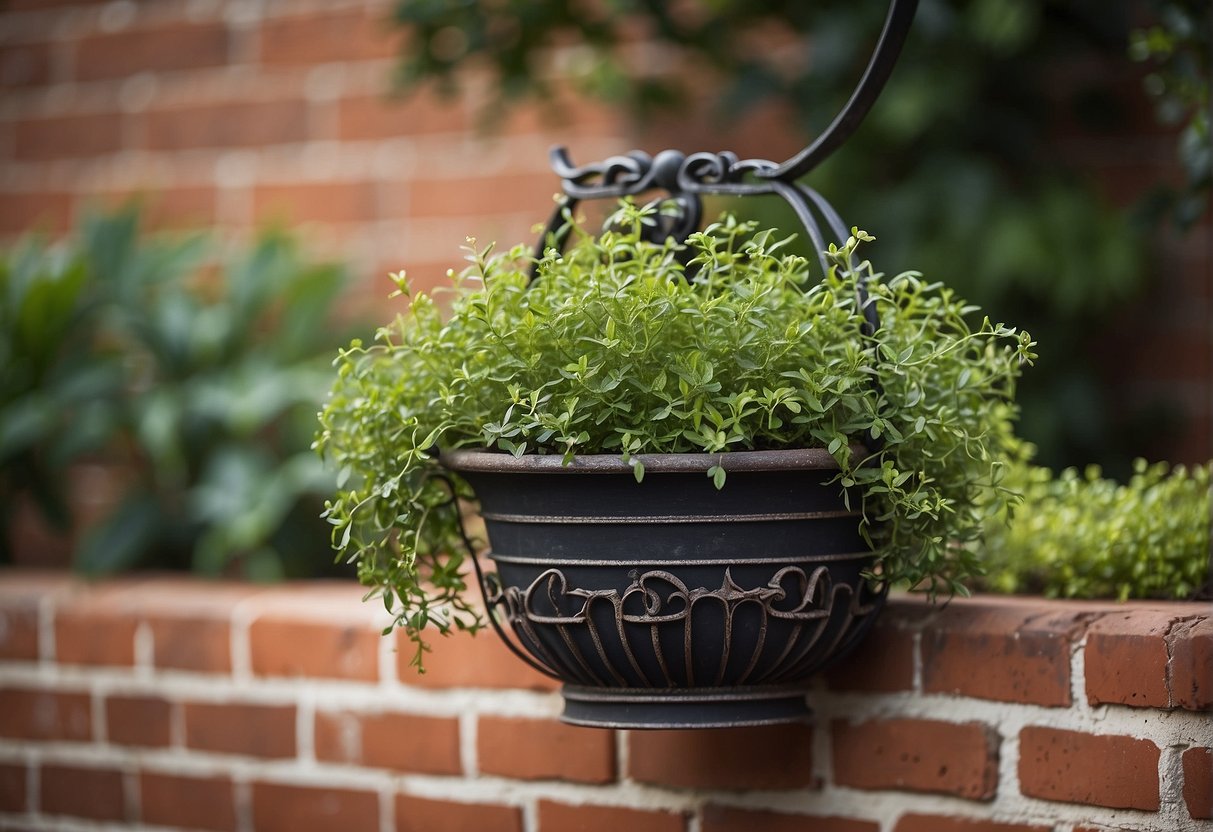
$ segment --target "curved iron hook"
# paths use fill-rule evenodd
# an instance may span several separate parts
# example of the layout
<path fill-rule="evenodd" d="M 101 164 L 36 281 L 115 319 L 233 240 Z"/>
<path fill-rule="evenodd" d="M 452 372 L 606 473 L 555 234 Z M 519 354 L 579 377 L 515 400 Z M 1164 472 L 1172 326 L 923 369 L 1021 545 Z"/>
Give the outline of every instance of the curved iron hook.
<path fill-rule="evenodd" d="M 565 147 L 554 147 L 549 154 L 552 168 L 561 179 L 563 194 L 535 248 L 530 279 L 536 276 L 537 266 L 550 244 L 562 249 L 568 238 L 566 215 L 582 200 L 635 196 L 651 190 L 665 190 L 683 209 L 682 221 L 657 225 L 651 232 L 657 242 L 700 223 L 702 195 L 738 196 L 776 194 L 790 204 L 808 233 L 825 271 L 823 229 L 812 216 L 814 209 L 825 221 L 825 227 L 840 244 L 847 238 L 847 227 L 822 195 L 795 182 L 812 170 L 852 135 L 886 85 L 906 39 L 920 0 L 892 0 L 873 52 L 853 94 L 826 130 L 805 149 L 781 164 L 761 159 L 740 160 L 733 152 L 685 154 L 668 148 L 653 156 L 638 150 L 581 166 L 574 165 Z M 869 314 L 869 326 L 874 331 L 878 322 Z"/>
<path fill-rule="evenodd" d="M 788 180 L 797 179 L 811 171 L 850 137 L 865 117 L 885 86 L 898 59 L 917 9 L 918 0 L 892 0 L 879 39 L 868 64 L 851 98 L 823 133 L 806 148 L 771 171 L 755 171 L 755 177 Z"/>

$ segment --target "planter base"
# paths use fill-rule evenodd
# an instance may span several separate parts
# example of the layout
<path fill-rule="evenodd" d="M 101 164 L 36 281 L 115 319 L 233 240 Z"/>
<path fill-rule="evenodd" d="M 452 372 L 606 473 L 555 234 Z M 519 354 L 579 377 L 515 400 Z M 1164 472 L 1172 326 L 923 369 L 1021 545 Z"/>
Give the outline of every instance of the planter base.
<path fill-rule="evenodd" d="M 565 684 L 562 689 L 565 706 L 561 719 L 566 723 L 588 727 L 642 729 L 723 728 L 807 721 L 812 716 L 806 700 L 806 689 L 799 687 L 755 687 L 660 689 L 620 689 L 571 685 Z"/>

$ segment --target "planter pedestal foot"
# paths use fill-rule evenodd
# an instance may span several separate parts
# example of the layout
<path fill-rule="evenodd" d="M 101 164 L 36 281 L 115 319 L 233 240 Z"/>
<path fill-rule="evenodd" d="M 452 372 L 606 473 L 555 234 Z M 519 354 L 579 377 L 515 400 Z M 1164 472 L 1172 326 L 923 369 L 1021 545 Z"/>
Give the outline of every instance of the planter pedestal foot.
<path fill-rule="evenodd" d="M 638 729 L 713 728 L 749 726 L 807 721 L 812 713 L 807 704 L 804 687 L 760 687 L 645 689 L 588 687 L 565 684 L 562 689 L 565 707 L 561 720 L 570 724 L 593 727 Z"/>

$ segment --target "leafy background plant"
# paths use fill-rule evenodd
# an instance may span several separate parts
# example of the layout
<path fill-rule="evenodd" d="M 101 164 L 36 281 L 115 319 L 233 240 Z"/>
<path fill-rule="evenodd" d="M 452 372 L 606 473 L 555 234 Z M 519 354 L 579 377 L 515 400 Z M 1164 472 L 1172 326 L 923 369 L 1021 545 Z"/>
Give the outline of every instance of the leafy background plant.
<path fill-rule="evenodd" d="M 1042 593 L 1051 597 L 1186 599 L 1211 596 L 1210 570 L 1211 478 L 1213 463 L 1190 468 L 1138 460 L 1128 481 L 1122 484 L 1102 476 L 1099 466 L 1089 466 L 1081 471 L 1071 468 L 1056 474 L 1050 469 L 1021 462 L 1010 467 L 1005 485 L 1025 495 L 1012 523 L 994 514 L 988 525 L 982 562 L 987 570 L 981 585 L 999 592 Z"/>
<path fill-rule="evenodd" d="M 1029 336 L 1000 324 L 971 325 L 976 311 L 950 290 L 910 272 L 884 279 L 866 263 L 848 265 L 865 234 L 857 232 L 841 250 L 832 249 L 835 266 L 824 279 L 802 257 L 782 253 L 789 240 L 728 218 L 688 238 L 686 256 L 672 242 L 644 243 L 642 228 L 654 221 L 654 210 L 625 203 L 601 239 L 576 228 L 577 244 L 565 254 L 550 249 L 531 284 L 525 246 L 493 258 L 487 249 L 472 252 L 473 266 L 454 284 L 447 316 L 427 294 L 413 298 L 408 315 L 380 331 L 377 345 L 344 351 L 317 445 L 339 471 L 344 486 L 328 508 L 335 542 L 415 639 L 426 625 L 475 628 L 479 621 L 461 576 L 462 545 L 450 482 L 431 453 L 438 447 L 482 446 L 509 453 L 620 454 L 642 479 L 644 453 L 706 452 L 807 447 L 825 447 L 841 465 L 840 488 L 856 487 L 883 576 L 934 592 L 959 592 L 978 564 L 970 544 L 980 535 L 984 514 L 1008 498 L 999 484 L 1019 363 L 1033 358 Z M 856 285 L 863 273 L 882 322 L 876 334 L 866 334 Z M 852 445 L 867 442 L 874 449 L 853 459 Z M 723 469 L 708 472 L 725 488 Z"/>
<path fill-rule="evenodd" d="M 1151 280 L 1150 243 L 1165 216 L 1187 226 L 1209 210 L 1208 94 L 1210 6 L 1200 0 L 1153 0 L 1143 6 L 1120 0 L 922 0 L 912 32 L 891 82 L 858 133 L 811 178 L 847 218 L 857 219 L 880 237 L 871 255 L 885 263 L 911 263 L 980 304 L 1031 330 L 1049 348 L 1019 391 L 1023 434 L 1038 446 L 1041 461 L 1059 467 L 1101 460 L 1109 471 L 1127 475 L 1133 456 L 1153 449 L 1151 440 L 1182 424 L 1181 408 L 1164 398 L 1129 403 L 1098 370 L 1098 349 L 1115 323 L 1142 298 Z M 405 88 L 429 82 L 454 92 L 469 64 L 491 79 L 484 120 L 489 124 L 513 103 L 531 99 L 560 104 L 559 78 L 570 79 L 573 94 L 594 96 L 629 110 L 644 124 L 677 123 L 693 103 L 704 103 L 724 125 L 744 118 L 763 102 L 779 101 L 809 137 L 829 123 L 861 72 L 888 4 L 727 0 L 706 5 L 614 0 L 594 6 L 513 2 L 410 2 L 398 2 L 394 14 L 405 35 L 398 75 Z M 1132 212 L 1113 206 L 1075 159 L 1057 152 L 1065 132 L 1102 138 L 1134 130 L 1148 104 L 1140 91 L 1143 80 L 1163 122 L 1182 131 L 1177 150 L 1185 174 L 1182 186 L 1152 188 Z M 655 54 L 673 55 L 696 69 L 671 73 L 668 62 L 635 60 L 636 33 L 647 37 Z M 786 216 L 748 201 L 727 206 L 780 227 L 793 227 Z M 1146 62 L 1138 78 L 1128 57 Z M 554 72 L 553 57 L 563 51 L 562 68 Z"/>
<path fill-rule="evenodd" d="M 0 259 L 0 530 L 6 559 L 13 557 L 14 507 L 30 501 L 49 524 L 77 540 L 73 563 L 85 573 L 101 573 L 152 566 L 264 578 L 333 572 L 325 527 L 318 516 L 334 479 L 309 450 L 315 411 L 330 374 L 329 357 L 347 336 L 330 322 L 330 311 L 346 280 L 340 266 L 307 262 L 287 235 L 268 231 L 242 252 L 223 257 L 209 238 L 141 235 L 137 208 L 88 218 L 68 242 L 54 245 L 29 238 Z M 80 530 L 67 487 L 71 470 L 84 462 L 115 471 L 113 506 L 89 528 Z"/>

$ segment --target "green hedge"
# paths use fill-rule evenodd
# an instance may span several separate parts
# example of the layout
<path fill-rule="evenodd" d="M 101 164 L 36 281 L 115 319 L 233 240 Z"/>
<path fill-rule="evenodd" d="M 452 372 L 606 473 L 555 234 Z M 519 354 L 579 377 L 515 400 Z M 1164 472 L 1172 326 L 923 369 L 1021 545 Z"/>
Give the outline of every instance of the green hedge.
<path fill-rule="evenodd" d="M 1210 578 L 1210 486 L 1213 463 L 1193 468 L 1137 461 L 1127 485 L 1105 478 L 1095 465 L 1081 472 L 1071 468 L 1056 474 L 1046 468 L 1022 464 L 1013 465 L 1005 485 L 1025 494 L 1010 523 L 1003 518 L 989 525 L 985 556 L 986 588 L 1001 592 L 1042 593 L 1050 597 L 1184 599 L 1208 595 Z"/>

